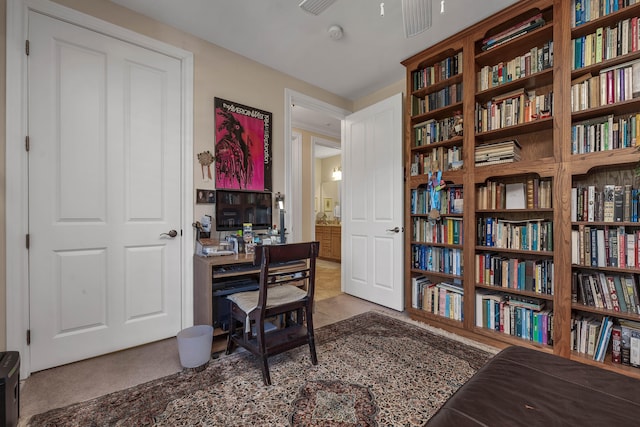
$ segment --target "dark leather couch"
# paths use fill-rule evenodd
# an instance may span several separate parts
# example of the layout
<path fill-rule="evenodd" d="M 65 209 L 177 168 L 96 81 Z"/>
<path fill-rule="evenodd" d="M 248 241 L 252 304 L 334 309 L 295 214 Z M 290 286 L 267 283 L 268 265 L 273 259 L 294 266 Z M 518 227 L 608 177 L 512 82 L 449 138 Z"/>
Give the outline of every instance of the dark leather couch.
<path fill-rule="evenodd" d="M 535 350 L 514 346 L 503 350 L 484 366 L 448 400 L 426 425 L 430 427 L 452 426 L 459 427 L 496 426 L 611 426 L 615 427 L 640 426 L 640 381 L 623 375 Z"/>

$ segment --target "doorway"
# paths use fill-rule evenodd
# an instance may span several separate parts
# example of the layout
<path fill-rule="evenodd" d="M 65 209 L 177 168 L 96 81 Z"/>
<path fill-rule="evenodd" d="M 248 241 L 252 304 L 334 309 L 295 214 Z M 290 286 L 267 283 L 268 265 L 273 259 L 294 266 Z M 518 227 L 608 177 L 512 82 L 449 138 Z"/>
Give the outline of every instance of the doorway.
<path fill-rule="evenodd" d="M 287 210 L 298 214 L 298 222 L 286 219 L 291 226 L 289 233 L 297 241 L 316 239 L 316 217 L 319 212 L 324 212 L 323 198 L 321 192 L 320 170 L 316 165 L 316 156 L 336 158 L 341 170 L 340 156 L 341 120 L 350 112 L 304 95 L 285 89 L 285 140 L 293 142 L 285 147 L 285 192 L 291 196 L 286 198 Z M 318 263 L 318 289 L 316 297 L 322 299 L 340 294 L 342 290 L 342 265 L 332 260 L 320 259 Z M 340 216 L 341 202 L 341 191 L 326 189 L 335 193 L 324 199 L 330 199 L 331 206 L 326 206 L 333 219 L 336 213 Z M 293 140 L 294 133 L 293 128 L 304 130 L 306 150 L 298 150 L 299 146 Z M 341 253 L 341 242 L 334 252 Z M 297 154 L 304 151 L 304 156 Z M 329 121 L 332 126 L 326 126 Z M 303 163 L 309 166 L 303 168 Z"/>

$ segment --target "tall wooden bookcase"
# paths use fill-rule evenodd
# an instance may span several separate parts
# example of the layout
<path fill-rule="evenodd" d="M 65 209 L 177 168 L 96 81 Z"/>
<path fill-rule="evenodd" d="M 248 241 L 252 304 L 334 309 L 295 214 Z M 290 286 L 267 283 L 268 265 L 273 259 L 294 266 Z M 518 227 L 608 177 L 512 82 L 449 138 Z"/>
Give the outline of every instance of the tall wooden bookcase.
<path fill-rule="evenodd" d="M 572 96 L 579 97 L 572 83 L 588 85 L 587 79 L 640 58 L 640 46 L 630 46 L 620 55 L 581 62 L 575 59 L 576 40 L 606 29 L 620 28 L 620 23 L 640 16 L 640 2 L 575 25 L 574 1 L 566 0 L 524 0 L 401 62 L 406 68 L 407 87 L 405 111 L 406 225 L 405 304 L 411 317 L 463 335 L 502 346 L 519 344 L 640 378 L 640 369 L 613 363 L 609 354 L 602 363 L 573 349 L 573 318 L 610 316 L 614 320 L 640 321 L 640 314 L 593 307 L 575 296 L 576 277 L 581 274 L 634 275 L 639 286 L 640 267 L 597 266 L 575 264 L 576 236 L 585 229 L 624 229 L 629 234 L 640 232 L 640 221 L 613 222 L 575 217 L 576 191 L 593 187 L 601 191 L 605 185 L 640 187 L 633 171 L 640 159 L 640 152 L 627 141 L 614 147 L 576 148 L 577 127 L 593 126 L 593 122 L 626 119 L 640 112 L 640 98 L 616 99 L 605 105 L 595 104 L 572 107 Z M 533 333 L 528 337 L 512 336 L 487 323 L 492 297 L 517 306 L 541 303 L 545 309 L 528 319 Z M 519 161 L 476 166 L 475 148 L 512 140 L 519 144 Z M 451 297 L 444 312 L 433 313 L 428 284 L 418 293 L 415 285 L 425 277 L 432 283 L 448 282 L 455 286 L 444 288 Z M 486 40 L 499 40 L 501 34 L 523 22 L 538 19 L 545 24 L 528 30 L 524 34 L 486 49 Z M 424 200 L 440 195 L 440 218 L 429 217 L 430 207 Z M 498 237 L 486 235 L 486 225 L 497 220 L 501 226 L 500 243 L 488 241 Z M 458 195 L 464 199 L 461 213 L 451 208 Z M 440 177 L 446 186 L 434 194 Z M 520 322 L 517 308 L 509 322 Z M 442 170 L 441 177 L 428 171 Z M 523 190 L 525 206 L 519 204 Z M 512 196 L 516 203 L 503 202 Z M 462 299 L 463 307 L 453 308 Z M 462 122 L 463 131 L 454 127 Z M 526 233 L 528 238 L 512 234 Z"/>

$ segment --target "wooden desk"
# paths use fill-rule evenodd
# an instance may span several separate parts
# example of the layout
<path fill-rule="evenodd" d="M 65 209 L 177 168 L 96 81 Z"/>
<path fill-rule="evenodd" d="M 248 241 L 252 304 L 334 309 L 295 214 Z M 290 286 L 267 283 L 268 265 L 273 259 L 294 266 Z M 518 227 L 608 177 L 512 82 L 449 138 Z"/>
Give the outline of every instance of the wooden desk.
<path fill-rule="evenodd" d="M 255 281 L 256 289 L 260 273 L 260 265 L 253 265 L 253 254 L 235 254 L 237 255 L 203 257 L 194 254 L 194 325 L 203 324 L 214 326 L 214 351 L 222 351 L 226 340 L 220 339 L 227 336 L 227 331 L 222 329 L 221 324 L 215 324 L 216 314 L 216 303 L 214 295 L 214 287 L 217 293 L 221 292 L 232 293 L 232 289 L 240 280 L 245 279 Z M 284 265 L 278 269 L 285 273 L 290 266 Z M 248 289 L 240 289 L 239 292 Z M 221 348 L 215 344 L 221 344 Z M 227 282 L 229 286 L 225 286 Z"/>

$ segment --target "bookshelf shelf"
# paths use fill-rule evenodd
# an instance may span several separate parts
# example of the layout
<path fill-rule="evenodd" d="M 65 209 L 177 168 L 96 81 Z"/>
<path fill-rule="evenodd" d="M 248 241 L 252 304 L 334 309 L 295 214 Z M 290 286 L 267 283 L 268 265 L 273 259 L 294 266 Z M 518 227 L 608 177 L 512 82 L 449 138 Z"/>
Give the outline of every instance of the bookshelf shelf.
<path fill-rule="evenodd" d="M 496 86 L 490 88 L 476 93 L 475 97 L 477 102 L 484 103 L 501 94 L 507 92 L 522 88 L 527 90 L 550 85 L 553 81 L 553 68 L 549 68 L 542 71 Z"/>
<path fill-rule="evenodd" d="M 415 273 L 423 274 L 433 276 L 437 276 L 442 279 L 449 280 L 458 280 L 462 279 L 463 276 L 445 273 L 437 271 L 425 270 L 418 269 L 414 267 L 411 271 Z"/>
<path fill-rule="evenodd" d="M 449 147 L 456 146 L 461 144 L 463 140 L 462 136 L 457 136 L 452 138 L 451 138 L 444 141 L 436 142 L 430 144 L 419 146 L 415 146 L 411 148 L 411 153 L 417 153 L 423 152 L 439 147 Z"/>
<path fill-rule="evenodd" d="M 636 51 L 625 55 L 618 56 L 614 58 L 608 59 L 598 63 L 576 69 L 571 72 L 571 79 L 573 80 L 585 74 L 596 74 L 600 72 L 600 70 L 622 64 L 639 59 L 640 59 L 640 51 Z"/>
<path fill-rule="evenodd" d="M 416 241 L 412 241 L 412 244 L 429 245 L 427 246 L 439 247 L 448 248 L 461 249 L 464 247 L 460 244 L 452 244 L 444 243 L 432 242 Z"/>
<path fill-rule="evenodd" d="M 490 246 L 476 246 L 475 249 L 479 251 L 489 252 L 504 253 L 526 255 L 530 255 L 542 257 L 553 257 L 554 253 L 551 251 L 544 251 L 524 250 L 501 248 Z"/>
<path fill-rule="evenodd" d="M 594 307 L 578 303 L 572 303 L 572 309 L 580 311 L 592 313 L 601 315 L 612 316 L 618 318 L 626 319 L 638 322 L 640 319 L 640 315 L 632 313 L 616 311 L 614 310 L 599 308 Z"/>
<path fill-rule="evenodd" d="M 494 339 L 502 341 L 507 343 L 513 345 L 523 346 L 533 348 L 540 350 L 552 352 L 553 351 L 552 346 L 542 344 L 531 341 L 527 339 L 509 335 L 505 333 L 488 329 L 486 328 L 475 327 L 474 331 L 478 334 Z"/>
<path fill-rule="evenodd" d="M 464 172 L 464 167 L 463 169 L 451 171 L 443 171 L 442 176 L 443 180 L 448 183 L 455 184 L 462 183 L 462 179 Z M 410 176 L 409 181 L 411 188 L 416 188 L 420 186 L 428 185 L 429 178 L 428 174 L 420 174 L 418 175 Z"/>
<path fill-rule="evenodd" d="M 449 78 L 442 80 L 438 82 L 425 87 L 414 91 L 412 95 L 419 98 L 423 98 L 427 95 L 438 91 L 446 87 L 456 83 L 461 83 L 463 79 L 462 73 L 459 73 Z"/>
<path fill-rule="evenodd" d="M 523 123 L 488 131 L 475 133 L 475 139 L 478 141 L 489 141 L 530 133 L 539 132 L 539 131 L 552 129 L 553 125 L 553 117 L 549 117 L 547 118 L 538 119 L 530 122 Z"/>
<path fill-rule="evenodd" d="M 587 109 L 571 113 L 572 122 L 576 122 L 586 120 L 608 115 L 608 114 L 619 115 L 640 111 L 640 98 L 635 98 L 630 100 L 615 103 Z"/>
<path fill-rule="evenodd" d="M 429 111 L 425 113 L 415 115 L 411 117 L 411 123 L 415 124 L 432 119 L 440 119 L 447 118 L 451 116 L 457 111 L 462 111 L 462 102 L 457 102 L 452 104 L 439 108 Z"/>
<path fill-rule="evenodd" d="M 533 292 L 504 287 L 496 285 L 488 285 L 480 283 L 476 283 L 475 285 L 477 288 L 481 288 L 493 291 L 497 291 L 502 292 L 529 297 L 533 298 L 542 299 L 553 301 L 553 295 Z"/>
<path fill-rule="evenodd" d="M 411 308 L 407 308 L 407 310 L 411 316 L 417 319 L 425 320 L 430 321 L 434 321 L 440 324 L 448 325 L 455 328 L 462 328 L 462 321 L 452 319 L 420 309 Z"/>

